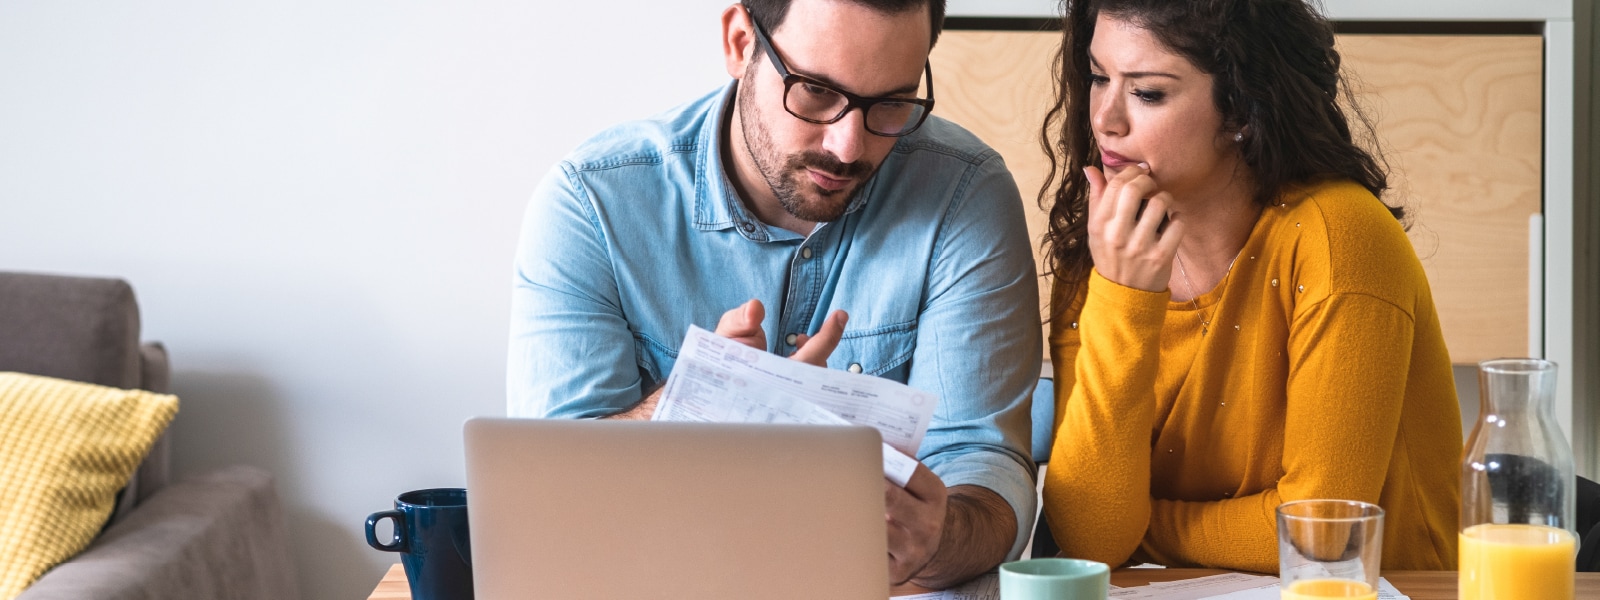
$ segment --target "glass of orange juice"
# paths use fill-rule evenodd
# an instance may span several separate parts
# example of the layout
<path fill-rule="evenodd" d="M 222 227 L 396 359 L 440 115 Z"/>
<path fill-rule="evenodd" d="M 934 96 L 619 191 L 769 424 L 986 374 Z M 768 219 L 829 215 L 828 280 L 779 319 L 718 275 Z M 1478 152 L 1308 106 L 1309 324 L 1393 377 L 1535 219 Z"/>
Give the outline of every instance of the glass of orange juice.
<path fill-rule="evenodd" d="M 1282 600 L 1308 600 L 1341 599 L 1377 600 L 1382 547 L 1383 509 L 1373 504 L 1358 501 L 1317 499 L 1288 502 L 1278 506 L 1277 514 Z"/>

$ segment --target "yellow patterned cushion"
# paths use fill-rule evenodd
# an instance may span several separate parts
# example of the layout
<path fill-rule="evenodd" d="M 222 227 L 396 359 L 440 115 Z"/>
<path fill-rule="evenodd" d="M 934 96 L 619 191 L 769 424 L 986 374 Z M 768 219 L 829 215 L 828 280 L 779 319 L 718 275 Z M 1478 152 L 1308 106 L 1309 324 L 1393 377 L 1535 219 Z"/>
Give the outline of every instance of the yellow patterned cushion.
<path fill-rule="evenodd" d="M 18 373 L 0 372 L 0 599 L 12 599 L 50 569 L 82 551 L 98 533 L 112 511 L 117 491 L 122 488 L 177 411 L 178 397 L 134 390 L 125 390 Z"/>

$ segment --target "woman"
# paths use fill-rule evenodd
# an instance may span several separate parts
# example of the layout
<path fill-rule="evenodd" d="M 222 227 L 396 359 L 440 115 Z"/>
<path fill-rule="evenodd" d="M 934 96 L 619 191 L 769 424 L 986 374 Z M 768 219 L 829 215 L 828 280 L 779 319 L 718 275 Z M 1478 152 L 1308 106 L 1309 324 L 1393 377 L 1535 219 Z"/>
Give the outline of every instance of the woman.
<path fill-rule="evenodd" d="M 1449 361 L 1425 276 L 1399 221 L 1404 212 L 1378 200 L 1387 186 L 1382 162 L 1353 142 L 1349 122 L 1338 101 L 1343 88 L 1330 25 L 1303 0 L 1068 0 L 1056 103 L 1044 128 L 1045 139 L 1055 140 L 1050 231 L 1053 289 L 1051 345 L 1057 394 L 1057 433 L 1044 490 L 1045 514 L 1064 555 L 1118 564 L 1128 561 L 1276 572 L 1275 508 L 1284 501 L 1337 497 L 1380 504 L 1386 511 L 1383 568 L 1454 569 L 1459 495 L 1460 420 Z"/>

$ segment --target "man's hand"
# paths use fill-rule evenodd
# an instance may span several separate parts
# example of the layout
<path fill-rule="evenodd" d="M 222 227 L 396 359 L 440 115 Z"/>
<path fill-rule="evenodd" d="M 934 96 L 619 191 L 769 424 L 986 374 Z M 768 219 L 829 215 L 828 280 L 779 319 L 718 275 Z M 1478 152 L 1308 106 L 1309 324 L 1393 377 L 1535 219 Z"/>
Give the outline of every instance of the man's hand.
<path fill-rule="evenodd" d="M 714 333 L 755 349 L 765 351 L 767 346 L 767 339 L 761 325 L 764 318 L 764 305 L 758 300 L 753 299 L 723 314 Z M 796 341 L 796 350 L 789 358 L 817 366 L 826 367 L 826 361 L 840 341 L 848 316 L 844 310 L 834 310 L 827 318 L 820 329 L 813 335 L 799 334 Z M 663 388 L 658 387 L 629 410 L 601 418 L 628 420 L 651 420 Z"/>
<path fill-rule="evenodd" d="M 764 316 L 764 306 L 759 300 L 753 299 L 724 313 L 715 328 L 714 333 L 755 349 L 765 351 L 767 347 L 766 335 L 762 327 Z"/>
<path fill-rule="evenodd" d="M 766 351 L 767 339 L 761 324 L 764 318 L 764 306 L 759 300 L 753 299 L 723 314 L 713 333 L 738 342 L 755 349 Z M 835 310 L 828 316 L 819 330 L 814 334 L 799 333 L 795 342 L 796 350 L 789 358 L 817 366 L 826 367 L 826 361 L 841 339 L 843 329 L 848 320 L 848 314 L 841 310 Z"/>
<path fill-rule="evenodd" d="M 992 569 L 1004 560 L 1015 539 L 1018 527 L 1012 507 L 995 492 L 980 486 L 960 485 L 949 488 L 923 464 L 919 466 L 904 490 L 886 481 L 886 503 L 890 576 L 895 587 L 908 582 L 928 590 L 948 589 Z"/>
<path fill-rule="evenodd" d="M 802 333 L 797 336 L 795 352 L 789 356 L 792 359 L 825 368 L 830 355 L 837 347 L 842 337 L 842 332 L 848 320 L 847 312 L 840 310 L 833 310 L 816 333 L 810 335 Z"/>
<path fill-rule="evenodd" d="M 940 478 L 924 465 L 919 464 L 904 488 L 885 480 L 886 496 L 885 500 L 888 540 L 888 548 L 891 584 L 898 585 L 911 579 L 932 561 L 939 547 L 946 519 L 948 491 Z"/>

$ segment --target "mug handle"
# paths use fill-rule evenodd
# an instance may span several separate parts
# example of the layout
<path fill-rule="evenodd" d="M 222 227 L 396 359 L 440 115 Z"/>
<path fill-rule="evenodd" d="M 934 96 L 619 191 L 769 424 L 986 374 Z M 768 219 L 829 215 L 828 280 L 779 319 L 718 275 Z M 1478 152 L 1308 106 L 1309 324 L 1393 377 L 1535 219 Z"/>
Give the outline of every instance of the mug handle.
<path fill-rule="evenodd" d="M 388 552 L 406 552 L 407 541 L 403 533 L 403 513 L 398 510 L 388 510 L 374 513 L 368 516 L 365 529 L 367 541 L 370 546 L 378 550 Z M 378 522 L 386 518 L 391 519 L 393 526 L 393 543 L 386 545 L 379 542 L 376 535 L 375 528 Z"/>

